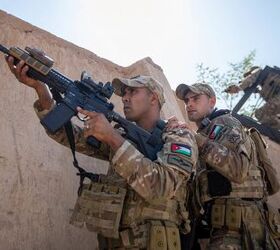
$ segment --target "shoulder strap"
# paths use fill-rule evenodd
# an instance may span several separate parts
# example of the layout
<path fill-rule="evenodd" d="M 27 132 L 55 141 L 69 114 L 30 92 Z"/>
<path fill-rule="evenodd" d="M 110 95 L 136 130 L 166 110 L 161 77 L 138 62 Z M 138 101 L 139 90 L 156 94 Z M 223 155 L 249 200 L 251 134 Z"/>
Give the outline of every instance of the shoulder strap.
<path fill-rule="evenodd" d="M 219 110 L 216 108 L 211 112 L 212 113 L 203 119 L 199 128 L 199 129 L 203 129 L 207 127 L 211 122 L 211 121 L 217 117 L 227 114 L 231 113 L 230 112 L 230 110 L 225 109 L 221 109 Z"/>
<path fill-rule="evenodd" d="M 75 143 L 73 131 L 73 127 L 71 121 L 68 121 L 64 126 L 67 137 L 71 150 L 73 157 L 73 166 L 78 169 L 79 173 L 76 174 L 79 176 L 80 176 L 80 185 L 78 191 L 78 195 L 80 195 L 81 194 L 83 182 L 85 178 L 89 178 L 90 180 L 94 182 L 98 182 L 99 180 L 99 176 L 100 175 L 89 172 L 88 172 L 81 167 L 79 165 L 76 157 L 75 150 Z M 51 90 L 53 97 L 57 103 L 61 102 L 62 98 L 61 94 L 53 89 L 51 89 Z"/>

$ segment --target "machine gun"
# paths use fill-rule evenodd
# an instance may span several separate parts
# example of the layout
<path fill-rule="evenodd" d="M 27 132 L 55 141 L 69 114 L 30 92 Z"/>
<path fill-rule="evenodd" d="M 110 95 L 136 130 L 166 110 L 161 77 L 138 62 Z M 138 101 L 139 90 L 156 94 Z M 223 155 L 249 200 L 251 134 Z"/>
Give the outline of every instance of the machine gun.
<path fill-rule="evenodd" d="M 72 117 L 77 115 L 77 107 L 104 114 L 108 121 L 115 121 L 119 126 L 125 130 L 125 137 L 134 143 L 139 151 L 149 159 L 155 160 L 157 152 L 162 148 L 163 142 L 161 136 L 166 123 L 159 121 L 155 129 L 150 133 L 127 120 L 117 113 L 113 111 L 114 105 L 108 101 L 112 96 L 114 89 L 109 81 L 105 85 L 101 82 L 97 83 L 86 74 L 82 74 L 81 80 L 73 81 L 52 68 L 53 64 L 53 60 L 47 56 L 42 51 L 27 47 L 23 50 L 17 47 L 12 47 L 9 49 L 0 44 L 0 51 L 7 55 L 11 56 L 15 58 L 14 62 L 15 66 L 22 59 L 29 67 L 27 75 L 46 84 L 53 93 L 59 93 L 61 97 L 52 111 L 45 116 L 41 121 L 42 124 L 49 132 L 54 133 L 70 121 Z M 101 143 L 92 136 L 87 138 L 87 143 L 99 149 Z"/>
<path fill-rule="evenodd" d="M 261 91 L 264 92 L 264 88 L 268 94 L 263 96 L 266 101 L 270 98 L 272 93 L 274 92 L 274 96 L 279 95 L 280 91 L 279 84 L 280 83 L 275 81 L 275 75 L 276 76 L 280 77 L 280 68 L 276 67 L 272 67 L 266 66 L 258 75 L 254 81 L 248 86 L 244 90 L 244 94 L 243 96 L 232 110 L 232 115 L 240 121 L 244 126 L 249 128 L 254 126 L 262 134 L 269 137 L 269 138 L 277 143 L 280 143 L 280 132 L 279 128 L 274 128 L 266 124 L 263 124 L 248 116 L 240 114 L 238 112 L 253 93 L 261 92 L 258 88 L 260 86 L 262 90 Z M 270 75 L 274 76 L 274 77 L 270 77 Z"/>

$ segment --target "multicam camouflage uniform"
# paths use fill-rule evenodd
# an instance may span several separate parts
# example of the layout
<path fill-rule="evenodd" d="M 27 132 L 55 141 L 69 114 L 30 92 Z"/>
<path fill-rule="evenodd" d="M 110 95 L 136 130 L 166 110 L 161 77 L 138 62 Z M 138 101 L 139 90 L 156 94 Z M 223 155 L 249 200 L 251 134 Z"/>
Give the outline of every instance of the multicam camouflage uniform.
<path fill-rule="evenodd" d="M 208 246 L 209 249 L 277 249 L 272 239 L 267 226 L 263 204 L 267 196 L 266 184 L 264 178 L 262 170 L 258 165 L 255 145 L 244 129 L 239 121 L 226 112 L 221 112 L 217 115 L 219 111 L 214 111 L 210 116 L 211 118 L 199 128 L 197 132 L 196 138 L 199 150 L 199 165 L 197 170 L 196 183 L 196 193 L 198 202 L 200 206 L 204 211 L 202 222 L 203 226 L 210 234 L 210 242 Z M 195 85 L 191 91 L 194 91 L 213 96 L 213 91 L 206 90 L 198 84 L 198 90 Z M 184 95 L 178 95 L 177 89 L 177 96 L 182 99 Z M 182 93 L 182 85 L 180 89 Z"/>
<path fill-rule="evenodd" d="M 208 222 L 211 226 L 210 249 L 247 249 L 253 247 L 256 249 L 262 249 L 267 246 L 267 249 L 274 249 L 270 241 L 265 224 L 263 201 L 266 197 L 266 189 L 261 170 L 259 169 L 254 145 L 251 140 L 242 127 L 239 121 L 228 114 L 215 118 L 208 127 L 199 131 L 201 137 L 208 137 L 207 143 L 200 148 L 201 169 L 198 174 L 198 187 L 200 191 L 200 199 L 208 213 Z"/>
<path fill-rule="evenodd" d="M 107 175 L 102 175 L 98 183 L 91 183 L 84 186 L 82 194 L 78 199 L 71 219 L 71 223 L 78 226 L 86 225 L 88 229 L 98 233 L 100 249 L 166 249 L 173 250 L 180 249 L 179 227 L 184 233 L 189 231 L 188 211 L 186 210 L 185 203 L 188 195 L 187 184 L 193 171 L 198 156 L 198 152 L 194 136 L 190 131 L 178 129 L 163 133 L 164 146 L 157 156 L 157 160 L 153 162 L 138 151 L 133 144 L 126 140 L 114 154 L 107 145 L 102 144 L 99 150 L 93 148 L 87 145 L 82 134 L 82 129 L 77 126 L 73 126 L 76 148 L 78 152 L 110 162 L 109 170 Z M 60 129 L 55 135 L 48 134 L 52 138 L 63 145 L 69 146 L 64 129 Z M 34 106 L 40 119 L 50 111 L 38 112 L 36 101 Z"/>

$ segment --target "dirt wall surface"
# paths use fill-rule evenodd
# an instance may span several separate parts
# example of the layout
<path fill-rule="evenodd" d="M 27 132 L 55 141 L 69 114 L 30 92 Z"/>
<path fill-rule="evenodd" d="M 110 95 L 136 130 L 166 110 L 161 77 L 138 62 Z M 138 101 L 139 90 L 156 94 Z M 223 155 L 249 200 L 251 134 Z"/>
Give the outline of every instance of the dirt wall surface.
<path fill-rule="evenodd" d="M 0 83 L 1 87 L 0 96 L 0 185 L 1 194 L 0 213 L 0 235 L 1 249 L 9 250 L 24 249 L 40 249 L 44 250 L 51 249 L 85 249 L 97 249 L 96 235 L 85 230 L 77 229 L 68 223 L 70 214 L 75 202 L 78 185 L 78 179 L 75 175 L 76 171 L 72 165 L 72 156 L 70 150 L 58 144 L 47 137 L 32 107 L 33 103 L 36 99 L 36 95 L 33 90 L 21 85 L 9 71 L 4 59 L 0 57 Z M 51 57 L 55 60 L 55 68 L 72 79 L 79 79 L 82 71 L 87 70 L 95 80 L 106 82 L 111 80 L 115 77 L 130 77 L 141 74 L 153 76 L 163 84 L 167 103 L 163 106 L 162 115 L 163 119 L 174 115 L 180 120 L 187 119 L 182 113 L 184 109 L 183 105 L 178 106 L 173 92 L 161 68 L 149 58 L 145 58 L 128 67 L 122 67 L 102 58 L 91 52 L 66 41 L 23 21 L 0 10 L 0 43 L 8 47 L 15 46 L 22 48 L 26 46 L 41 48 Z M 78 154 L 80 165 L 98 173 L 105 173 L 107 169 L 107 162 L 97 160 Z M 272 158 L 277 168 L 279 178 L 279 158 L 280 146 L 274 142 L 268 141 Z M 116 106 L 116 111 L 122 112 L 121 98 L 113 96 L 111 100 Z M 276 194 L 270 201 L 279 208 L 280 194 Z"/>
<path fill-rule="evenodd" d="M 0 188 L 1 192 L 0 215 L 0 235 L 1 249 L 9 250 L 22 249 L 74 249 L 96 249 L 96 235 L 85 230 L 77 229 L 68 223 L 70 214 L 75 202 L 78 185 L 78 177 L 75 175 L 76 171 L 72 165 L 72 156 L 70 150 L 58 144 L 47 137 L 32 107 L 36 97 L 34 90 L 22 86 L 9 71 L 3 56 L 0 60 L 0 82 L 1 86 L 0 97 Z M 183 116 L 178 107 L 172 90 L 161 68 L 149 58 L 145 58 L 128 67 L 121 67 L 89 51 L 70 43 L 4 12 L 0 10 L 0 43 L 7 47 L 14 46 L 25 48 L 25 46 L 41 48 L 56 62 L 54 68 L 72 79 L 79 79 L 82 71 L 86 70 L 98 81 L 111 81 L 115 77 L 132 77 L 140 74 L 153 76 L 163 84 L 165 90 L 166 102 L 162 111 L 163 118 L 175 115 L 182 120 Z M 78 154 L 80 165 L 92 170 L 105 173 L 107 169 L 107 162 L 97 160 Z M 116 111 L 121 112 L 122 108 L 120 97 L 113 96 L 112 101 L 116 106 Z"/>

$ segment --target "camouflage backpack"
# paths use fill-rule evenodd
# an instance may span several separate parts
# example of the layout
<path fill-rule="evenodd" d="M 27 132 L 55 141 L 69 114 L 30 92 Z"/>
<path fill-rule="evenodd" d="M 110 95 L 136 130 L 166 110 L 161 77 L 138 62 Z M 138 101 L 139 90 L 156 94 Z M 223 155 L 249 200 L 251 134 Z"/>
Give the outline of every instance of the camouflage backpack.
<path fill-rule="evenodd" d="M 272 163 L 268 155 L 267 150 L 267 145 L 257 129 L 252 127 L 248 131 L 248 133 L 253 141 L 256 147 L 257 154 L 259 165 L 263 168 L 265 175 L 265 180 L 267 184 L 267 190 L 269 195 L 272 195 L 278 192 L 280 188 L 280 186 L 279 182 L 277 178 L 277 173 L 275 168 L 274 168 Z"/>

